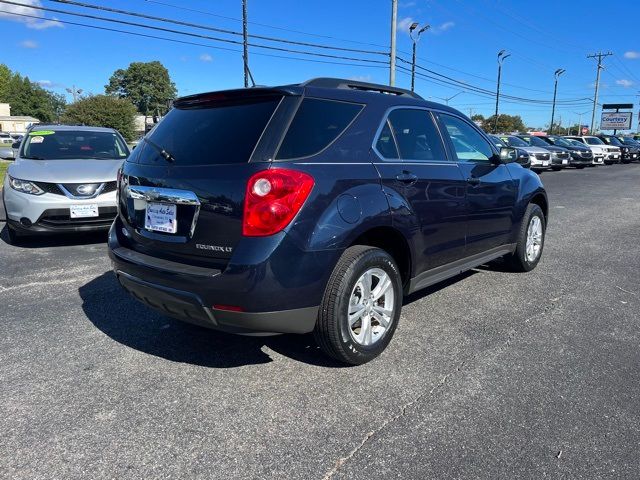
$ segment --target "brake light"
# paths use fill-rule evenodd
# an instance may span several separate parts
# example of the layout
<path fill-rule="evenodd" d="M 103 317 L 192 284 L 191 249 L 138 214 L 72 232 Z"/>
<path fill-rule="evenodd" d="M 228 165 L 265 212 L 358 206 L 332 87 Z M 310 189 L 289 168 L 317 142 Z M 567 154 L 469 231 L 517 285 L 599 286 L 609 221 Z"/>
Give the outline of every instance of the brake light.
<path fill-rule="evenodd" d="M 243 221 L 243 236 L 266 236 L 274 234 L 284 229 L 292 220 L 299 211 L 309 195 L 314 185 L 314 179 L 309 174 L 299 171 L 277 168 L 273 168 L 256 173 L 248 180 L 245 198 Z"/>

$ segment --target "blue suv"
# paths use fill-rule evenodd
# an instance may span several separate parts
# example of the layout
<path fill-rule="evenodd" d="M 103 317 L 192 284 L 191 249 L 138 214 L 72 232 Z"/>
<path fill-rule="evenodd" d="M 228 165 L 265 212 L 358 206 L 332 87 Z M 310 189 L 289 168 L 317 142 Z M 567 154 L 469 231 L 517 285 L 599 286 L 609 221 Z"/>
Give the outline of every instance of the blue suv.
<path fill-rule="evenodd" d="M 531 271 L 541 259 L 548 216 L 548 198 L 538 176 L 516 163 L 515 148 L 497 148 L 475 124 L 455 109 L 427 101 L 407 90 L 348 80 L 319 78 L 298 85 L 234 90 L 200 94 L 178 99 L 167 116 L 146 136 L 124 164 L 118 178 L 118 215 L 109 233 L 109 251 L 119 283 L 134 297 L 164 314 L 202 326 L 242 334 L 313 333 L 323 351 L 342 362 L 359 365 L 378 356 L 389 343 L 398 323 L 404 296 L 502 256 L 514 271 Z"/>

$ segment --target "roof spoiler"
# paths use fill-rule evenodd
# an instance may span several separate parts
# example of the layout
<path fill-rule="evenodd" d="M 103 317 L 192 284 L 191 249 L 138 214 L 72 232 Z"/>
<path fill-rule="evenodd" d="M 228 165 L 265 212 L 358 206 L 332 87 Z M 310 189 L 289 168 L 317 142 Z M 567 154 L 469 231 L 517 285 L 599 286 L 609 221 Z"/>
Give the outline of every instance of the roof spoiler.
<path fill-rule="evenodd" d="M 402 96 L 406 96 L 418 99 L 423 99 L 422 97 L 414 92 L 405 89 L 355 80 L 323 77 L 314 78 L 300 84 L 300 86 L 307 87 L 305 86 L 327 88 L 351 89 L 376 92 L 380 93 L 397 95 Z"/>

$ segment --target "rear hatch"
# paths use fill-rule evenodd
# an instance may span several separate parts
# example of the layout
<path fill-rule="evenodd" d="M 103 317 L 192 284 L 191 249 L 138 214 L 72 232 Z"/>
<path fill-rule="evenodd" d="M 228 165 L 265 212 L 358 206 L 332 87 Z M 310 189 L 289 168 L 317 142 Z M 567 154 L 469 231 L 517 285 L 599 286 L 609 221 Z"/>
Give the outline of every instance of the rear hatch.
<path fill-rule="evenodd" d="M 243 202 L 247 181 L 251 175 L 267 166 L 282 124 L 279 116 L 295 99 L 296 92 L 272 89 L 248 89 L 187 97 L 177 101 L 171 111 L 141 142 L 124 165 L 121 183 L 119 208 L 126 231 L 125 241 L 128 247 L 145 254 L 190 264 L 220 267 L 225 265 L 242 235 Z"/>

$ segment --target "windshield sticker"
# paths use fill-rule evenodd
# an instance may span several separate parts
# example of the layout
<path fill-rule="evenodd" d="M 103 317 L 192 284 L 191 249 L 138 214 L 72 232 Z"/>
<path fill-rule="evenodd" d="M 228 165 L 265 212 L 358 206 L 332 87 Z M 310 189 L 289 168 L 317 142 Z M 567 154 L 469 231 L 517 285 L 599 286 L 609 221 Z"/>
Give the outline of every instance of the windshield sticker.
<path fill-rule="evenodd" d="M 38 144 L 43 143 L 44 139 L 44 137 L 42 136 L 35 136 L 31 137 L 31 144 Z"/>
<path fill-rule="evenodd" d="M 38 131 L 33 131 L 28 134 L 31 136 L 36 136 L 51 135 L 55 134 L 55 131 L 47 130 L 40 130 Z"/>

